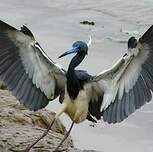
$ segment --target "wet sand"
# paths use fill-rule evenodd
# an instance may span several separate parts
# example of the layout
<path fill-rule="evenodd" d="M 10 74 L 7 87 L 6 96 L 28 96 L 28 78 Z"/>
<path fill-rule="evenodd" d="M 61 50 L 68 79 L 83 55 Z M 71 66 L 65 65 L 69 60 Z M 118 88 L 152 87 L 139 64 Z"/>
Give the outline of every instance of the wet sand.
<path fill-rule="evenodd" d="M 117 1 L 109 0 L 88 0 L 84 1 L 78 0 L 32 0 L 34 1 L 26 0 L 0 0 L 0 19 L 19 28 L 23 24 L 27 25 L 33 32 L 37 40 L 52 59 L 60 64 L 66 69 L 71 57 L 64 58 L 60 60 L 57 59 L 58 56 L 70 47 L 73 42 L 77 40 L 82 40 L 87 41 L 89 33 L 92 36 L 93 42 L 89 50 L 89 54 L 84 61 L 79 67 L 79 69 L 86 69 L 91 74 L 96 74 L 111 66 L 121 56 L 126 52 L 126 42 L 130 36 L 127 31 L 134 31 L 133 34 L 137 37 L 147 30 L 149 26 L 153 23 L 153 2 L 150 0 L 144 0 L 138 1 L 134 0 L 115 0 Z M 71 134 L 74 140 L 74 143 L 77 148 L 98 150 L 106 152 L 118 151 L 119 152 L 153 152 L 153 102 L 150 102 L 150 104 L 146 105 L 120 124 L 110 125 L 101 121 L 94 128 L 89 126 L 92 123 L 86 122 L 75 126 Z M 56 110 L 59 105 L 56 99 L 47 108 L 51 110 Z M 95 22 L 95 26 L 83 25 L 80 22 L 86 20 Z M 62 116 L 63 123 L 68 127 L 70 122 L 67 116 Z"/>

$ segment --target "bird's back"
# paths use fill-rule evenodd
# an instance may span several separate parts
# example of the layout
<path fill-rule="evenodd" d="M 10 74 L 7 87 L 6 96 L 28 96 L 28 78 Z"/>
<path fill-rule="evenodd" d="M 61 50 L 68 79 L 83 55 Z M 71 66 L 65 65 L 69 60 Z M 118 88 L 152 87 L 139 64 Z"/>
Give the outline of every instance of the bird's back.
<path fill-rule="evenodd" d="M 82 70 L 75 70 L 75 75 L 76 75 L 81 87 L 82 90 L 83 88 L 83 86 L 93 77 L 86 72 L 88 71 Z M 61 92 L 59 99 L 60 103 L 63 103 L 65 91 L 64 89 L 63 92 Z"/>

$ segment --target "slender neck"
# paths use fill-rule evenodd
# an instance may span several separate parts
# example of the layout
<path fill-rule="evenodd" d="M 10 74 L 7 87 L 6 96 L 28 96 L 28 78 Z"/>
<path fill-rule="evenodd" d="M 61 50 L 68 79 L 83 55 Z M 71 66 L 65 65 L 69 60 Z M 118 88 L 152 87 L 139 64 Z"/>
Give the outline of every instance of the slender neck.
<path fill-rule="evenodd" d="M 78 55 L 74 56 L 69 65 L 67 75 L 67 90 L 70 97 L 70 98 L 75 99 L 77 96 L 81 88 L 80 83 L 75 73 L 75 67 L 76 67 L 81 63 L 85 56 L 85 55 L 76 54 Z"/>
<path fill-rule="evenodd" d="M 68 68 L 68 74 L 72 74 L 72 71 L 74 74 L 75 67 L 76 67 L 81 63 L 85 56 L 86 55 L 82 55 L 78 54 L 74 56 L 71 61 Z"/>

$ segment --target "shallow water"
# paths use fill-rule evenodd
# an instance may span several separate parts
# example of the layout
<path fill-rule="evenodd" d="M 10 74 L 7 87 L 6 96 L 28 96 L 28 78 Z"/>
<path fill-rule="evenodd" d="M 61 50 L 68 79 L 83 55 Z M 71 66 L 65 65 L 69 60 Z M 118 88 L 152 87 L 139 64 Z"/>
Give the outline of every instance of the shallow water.
<path fill-rule="evenodd" d="M 153 0 L 127 0 L 129 1 L 121 0 L 112 1 L 114 0 L 88 0 L 84 1 L 78 0 L 32 0 L 34 1 L 26 0 L 0 0 L 0 9 L 1 19 L 19 28 L 22 24 L 26 24 L 32 31 L 41 45 L 50 57 L 61 65 L 66 69 L 71 57 L 64 58 L 60 60 L 57 59 L 58 56 L 70 47 L 73 42 L 77 40 L 82 40 L 87 41 L 89 33 L 92 36 L 93 42 L 89 50 L 89 54 L 79 68 L 86 69 L 91 74 L 96 74 L 109 67 L 121 56 L 126 52 L 126 41 L 131 35 L 125 33 L 132 33 L 137 37 L 143 33 L 152 24 L 153 18 L 152 12 L 153 12 Z M 74 127 L 71 134 L 74 140 L 74 143 L 76 147 L 84 149 L 94 149 L 106 152 L 118 151 L 119 152 L 153 152 L 153 104 L 151 101 L 150 104 L 146 105 L 120 124 L 110 125 L 101 121 L 94 127 L 91 127 L 89 122 L 85 122 Z M 95 26 L 82 25 L 78 23 L 84 20 L 95 21 Z M 47 108 L 54 111 L 59 105 L 56 99 Z M 63 123 L 68 127 L 70 125 L 70 121 L 66 116 L 62 116 Z"/>

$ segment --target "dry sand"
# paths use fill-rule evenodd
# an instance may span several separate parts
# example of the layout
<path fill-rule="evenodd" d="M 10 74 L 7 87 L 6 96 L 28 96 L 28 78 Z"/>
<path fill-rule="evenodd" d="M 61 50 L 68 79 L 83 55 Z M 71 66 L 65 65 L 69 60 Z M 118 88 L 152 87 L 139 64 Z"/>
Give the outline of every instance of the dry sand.
<path fill-rule="evenodd" d="M 91 74 L 95 74 L 111 66 L 119 57 L 125 53 L 127 47 L 125 43 L 130 36 L 127 31 L 134 31 L 133 34 L 137 36 L 145 31 L 153 22 L 153 0 L 127 0 L 129 1 L 121 0 L 84 0 L 21 0 L 0 0 L 0 19 L 1 19 L 19 28 L 22 24 L 26 24 L 34 33 L 34 34 L 41 45 L 50 57 L 61 65 L 66 69 L 71 57 L 60 60 L 57 59 L 58 56 L 71 46 L 72 43 L 77 40 L 82 40 L 86 41 L 88 38 L 88 34 L 92 34 L 93 42 L 91 47 L 89 50 L 89 54 L 79 68 L 86 69 Z M 132 115 L 126 120 L 119 124 L 115 125 L 108 125 L 102 121 L 98 123 L 96 127 L 90 127 L 90 122 L 85 122 L 79 125 L 76 125 L 73 129 L 72 134 L 76 147 L 84 149 L 94 149 L 106 152 L 110 152 L 114 151 L 121 152 L 153 152 L 153 103 L 151 102 Z M 81 25 L 79 23 L 84 20 L 95 21 L 95 26 Z M 59 105 L 56 101 L 47 107 L 51 110 L 55 110 Z M 66 127 L 70 125 L 69 119 L 63 115 L 62 119 Z"/>

